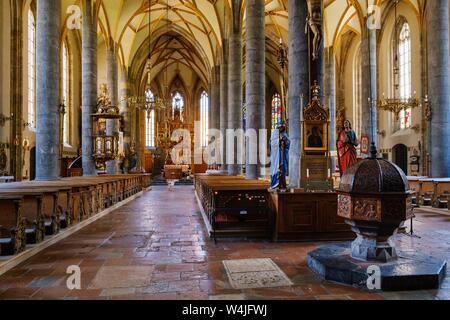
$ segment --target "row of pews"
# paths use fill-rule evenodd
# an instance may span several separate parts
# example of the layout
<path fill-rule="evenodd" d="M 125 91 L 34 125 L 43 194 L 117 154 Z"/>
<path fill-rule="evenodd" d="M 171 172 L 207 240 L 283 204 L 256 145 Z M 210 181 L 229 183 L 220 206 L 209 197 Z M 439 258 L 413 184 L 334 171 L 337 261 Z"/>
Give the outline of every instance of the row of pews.
<path fill-rule="evenodd" d="M 233 177 L 225 175 L 215 174 L 196 174 L 194 181 L 194 186 L 205 215 L 210 234 L 215 240 L 219 237 L 258 237 L 267 238 L 271 236 L 273 222 L 273 218 L 269 204 L 270 198 L 268 190 L 270 184 L 266 181 L 250 180 L 246 180 L 242 177 Z"/>
<path fill-rule="evenodd" d="M 150 187 L 151 181 L 151 176 L 146 174 L 137 174 L 133 175 L 127 175 L 65 178 L 57 181 L 37 181 L 0 184 L 0 256 L 6 256 L 15 255 L 25 250 L 26 246 L 42 242 L 46 237 L 58 234 L 61 230 L 81 222 Z"/>
<path fill-rule="evenodd" d="M 448 208 L 450 211 L 450 178 L 433 179 L 426 177 L 408 177 L 410 188 L 414 192 L 413 199 L 413 203 L 420 206 L 431 206 L 437 208 Z"/>

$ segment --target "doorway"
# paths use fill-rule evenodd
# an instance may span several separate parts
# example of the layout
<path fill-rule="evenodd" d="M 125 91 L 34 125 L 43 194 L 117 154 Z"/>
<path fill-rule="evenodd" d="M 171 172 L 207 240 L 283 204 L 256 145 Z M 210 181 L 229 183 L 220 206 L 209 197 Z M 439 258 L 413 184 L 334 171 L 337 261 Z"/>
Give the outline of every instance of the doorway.
<path fill-rule="evenodd" d="M 408 147 L 402 144 L 399 144 L 393 147 L 393 157 L 394 163 L 402 169 L 407 176 L 408 174 Z"/>

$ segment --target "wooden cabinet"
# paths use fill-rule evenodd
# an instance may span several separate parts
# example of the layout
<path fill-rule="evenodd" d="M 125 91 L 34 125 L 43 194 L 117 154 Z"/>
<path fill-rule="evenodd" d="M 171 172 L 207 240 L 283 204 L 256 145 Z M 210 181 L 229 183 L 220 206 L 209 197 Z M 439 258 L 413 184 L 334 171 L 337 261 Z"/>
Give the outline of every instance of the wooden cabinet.
<path fill-rule="evenodd" d="M 354 234 L 344 220 L 337 215 L 337 194 L 333 193 L 271 193 L 271 204 L 275 217 L 274 241 L 295 240 L 311 241 L 324 240 L 351 240 L 355 238 Z"/>

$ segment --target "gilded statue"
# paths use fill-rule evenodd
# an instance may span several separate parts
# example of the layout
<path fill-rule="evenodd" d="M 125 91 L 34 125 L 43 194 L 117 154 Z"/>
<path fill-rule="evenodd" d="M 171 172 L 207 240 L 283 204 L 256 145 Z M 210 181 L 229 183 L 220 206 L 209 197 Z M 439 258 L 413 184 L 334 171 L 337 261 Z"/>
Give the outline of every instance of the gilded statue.
<path fill-rule="evenodd" d="M 109 97 L 108 90 L 108 88 L 106 84 L 101 84 L 100 87 L 100 94 L 98 98 L 97 99 L 97 108 L 96 113 L 99 114 L 115 114 L 119 113 L 119 111 L 118 107 L 112 105 L 112 103 Z"/>

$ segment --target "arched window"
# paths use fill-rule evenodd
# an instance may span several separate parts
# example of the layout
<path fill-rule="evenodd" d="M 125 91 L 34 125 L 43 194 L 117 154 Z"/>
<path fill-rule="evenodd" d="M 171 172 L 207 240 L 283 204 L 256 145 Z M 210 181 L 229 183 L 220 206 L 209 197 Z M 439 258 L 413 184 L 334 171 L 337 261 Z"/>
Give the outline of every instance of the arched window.
<path fill-rule="evenodd" d="M 28 50 L 28 62 L 27 60 L 28 68 L 28 121 L 31 125 L 32 129 L 36 127 L 36 28 L 35 19 L 33 14 L 31 10 L 28 10 L 28 40 L 27 44 Z"/>
<path fill-rule="evenodd" d="M 208 146 L 208 142 L 209 118 L 209 98 L 207 93 L 203 92 L 201 95 L 200 104 L 200 115 L 201 135 L 201 139 L 202 147 L 206 147 Z"/>
<path fill-rule="evenodd" d="M 149 148 L 153 148 L 156 146 L 155 143 L 155 110 L 150 108 L 147 112 L 146 117 L 146 146 Z M 146 101 L 147 104 L 149 105 L 154 102 L 155 98 L 153 92 L 149 89 L 147 89 L 145 93 Z"/>
<path fill-rule="evenodd" d="M 282 109 L 281 98 L 279 94 L 277 93 L 275 93 L 272 99 L 272 128 L 273 130 L 277 129 L 282 119 L 281 118 Z"/>
<path fill-rule="evenodd" d="M 411 48 L 410 27 L 406 21 L 403 25 L 399 35 L 398 48 L 398 64 L 399 94 L 401 99 L 407 99 L 411 98 L 411 88 L 412 84 L 411 75 Z M 400 129 L 410 128 L 412 123 L 411 114 L 412 110 L 410 109 L 400 111 Z"/>
<path fill-rule="evenodd" d="M 65 112 L 63 122 L 64 126 L 63 127 L 63 136 L 65 144 L 70 144 L 70 128 L 71 110 L 70 87 L 70 65 L 68 48 L 66 42 L 63 42 L 62 49 L 62 96 L 63 102 L 65 106 Z"/>
<path fill-rule="evenodd" d="M 183 121 L 184 113 L 184 99 L 182 95 L 178 92 L 177 92 L 173 95 L 172 108 L 172 115 L 174 119 L 177 112 L 179 112 L 180 120 Z"/>

